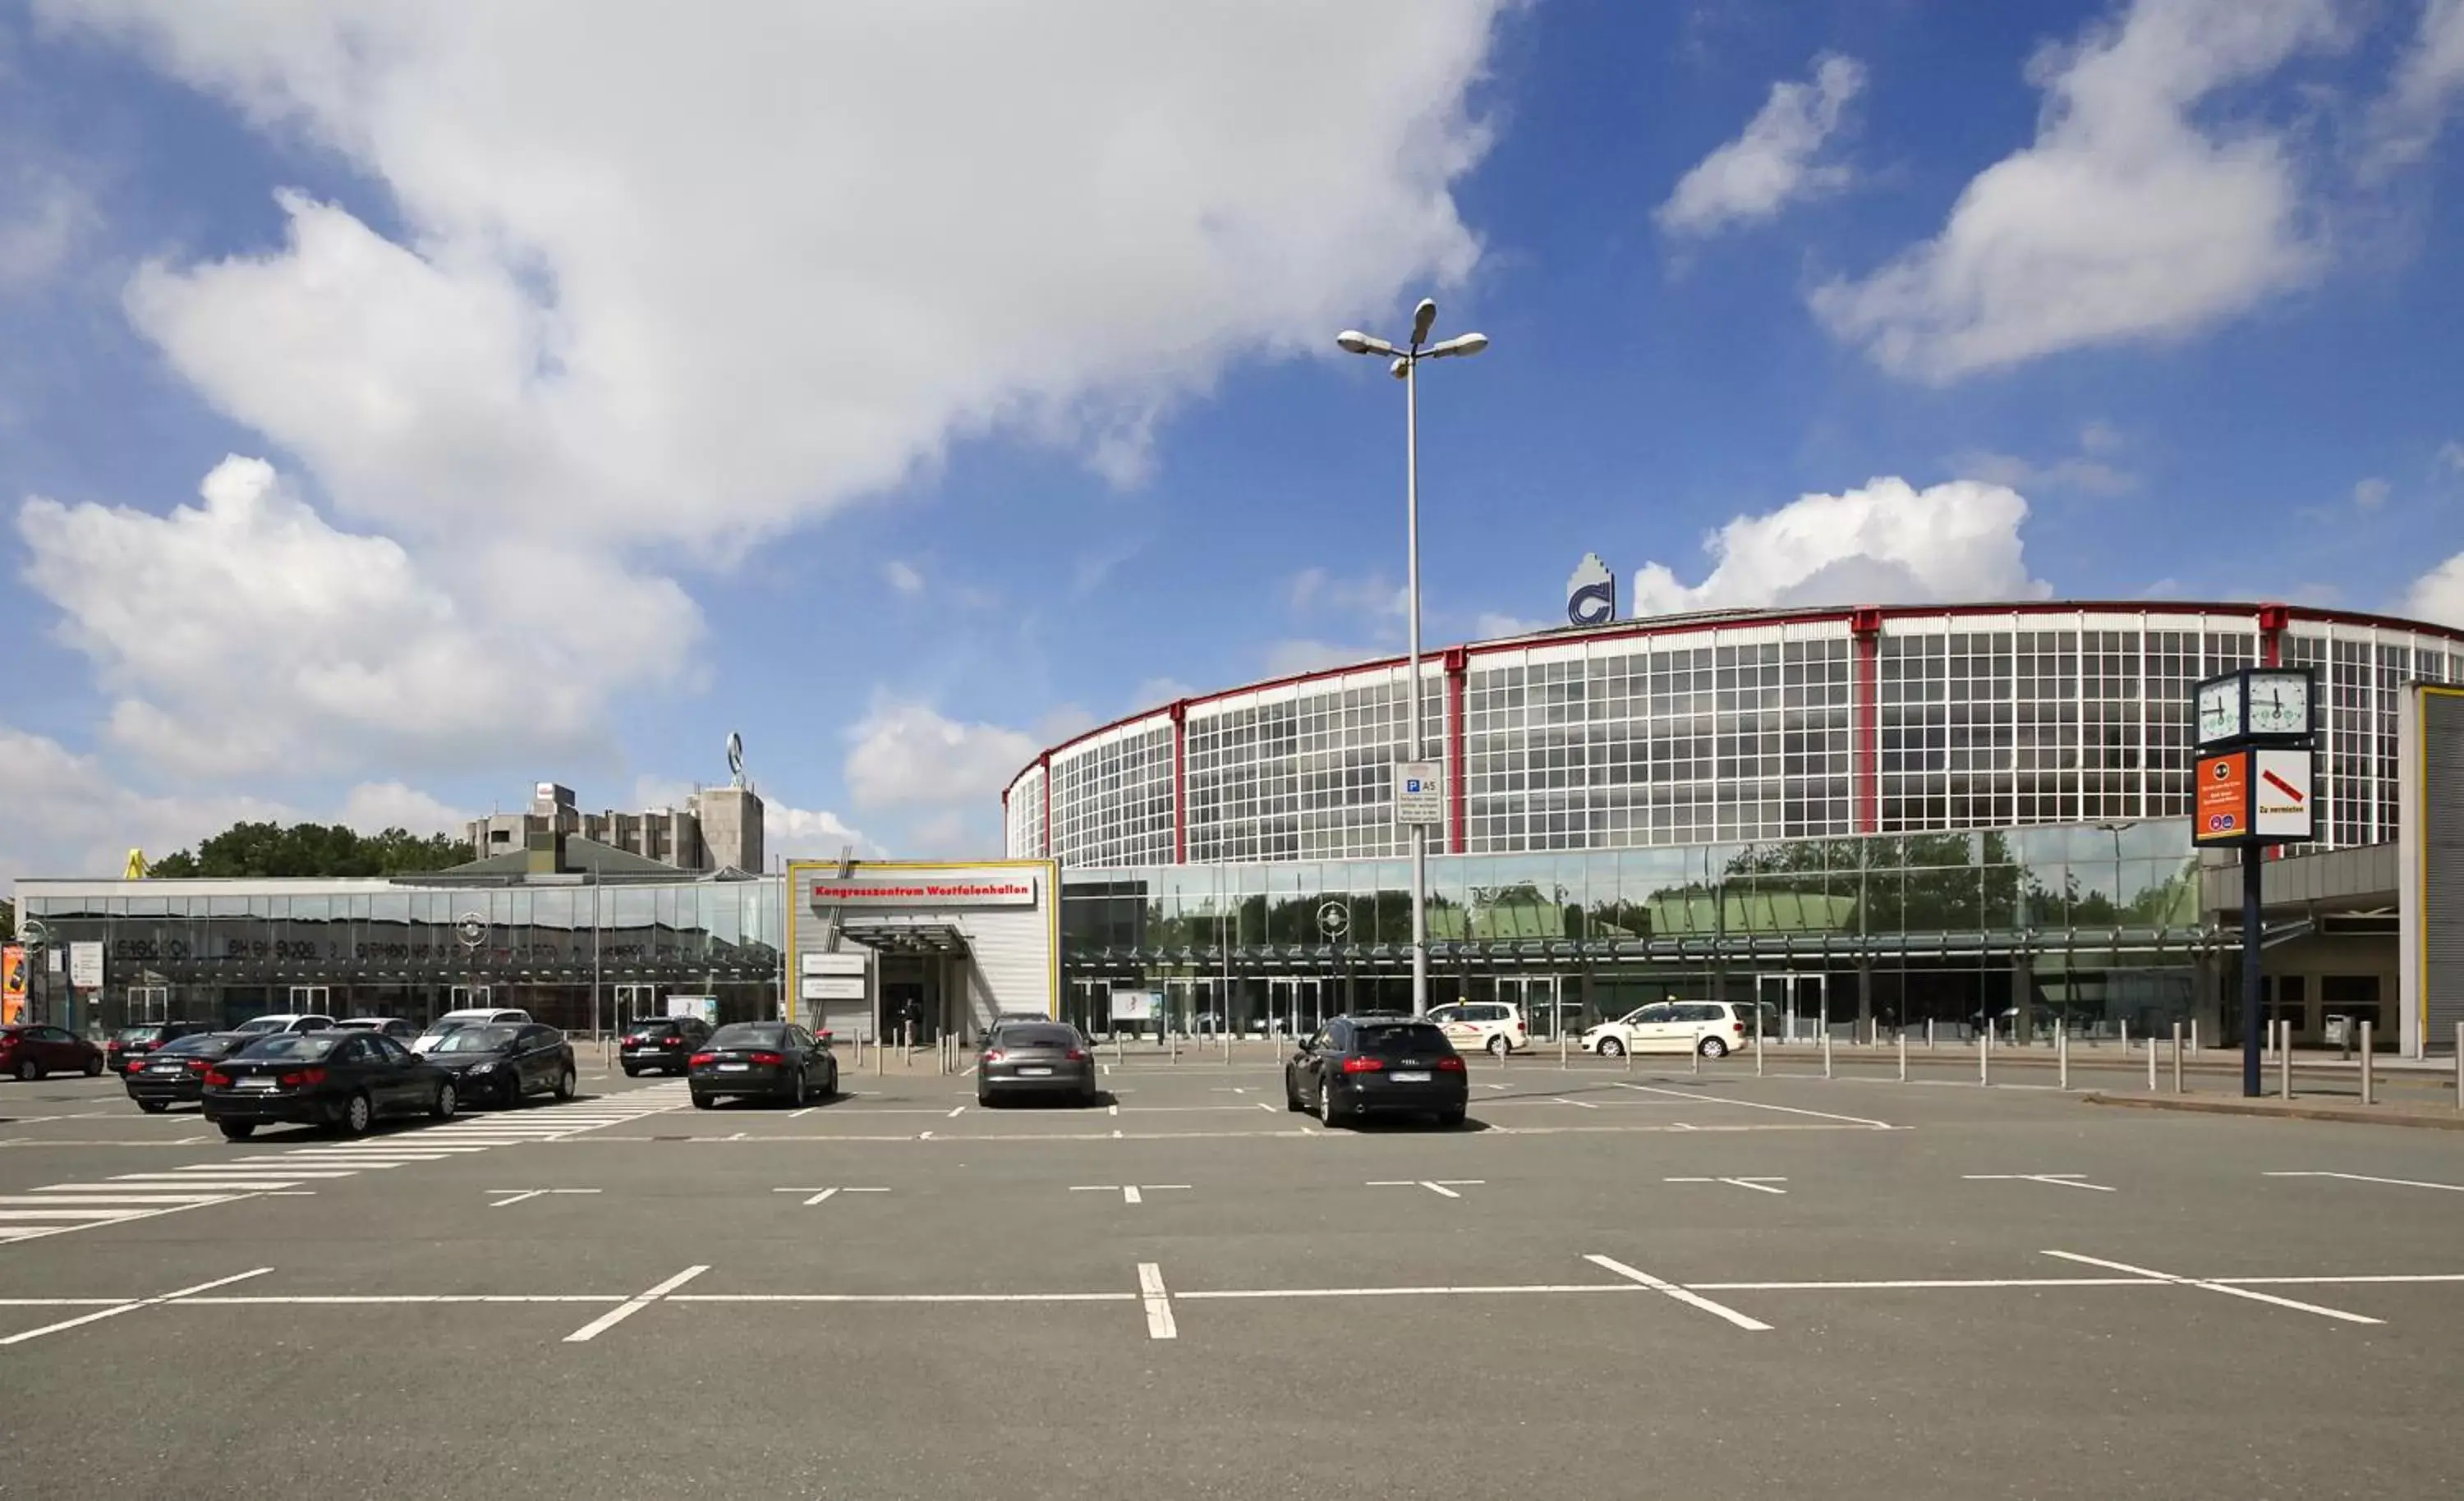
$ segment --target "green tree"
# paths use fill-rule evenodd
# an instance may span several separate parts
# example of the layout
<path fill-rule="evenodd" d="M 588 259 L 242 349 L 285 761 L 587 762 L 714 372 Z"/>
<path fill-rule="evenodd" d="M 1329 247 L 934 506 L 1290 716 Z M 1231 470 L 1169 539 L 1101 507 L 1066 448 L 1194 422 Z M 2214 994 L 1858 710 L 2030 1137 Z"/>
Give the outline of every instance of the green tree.
<path fill-rule="evenodd" d="M 450 835 L 415 836 L 398 827 L 364 837 L 345 826 L 300 823 L 286 828 L 274 822 L 243 822 L 201 842 L 193 851 L 180 850 L 152 862 L 150 875 L 161 878 L 307 877 L 373 877 L 432 872 L 470 860 L 469 846 Z"/>
<path fill-rule="evenodd" d="M 13 901 L 0 900 L 0 941 L 14 942 L 16 935 Z"/>

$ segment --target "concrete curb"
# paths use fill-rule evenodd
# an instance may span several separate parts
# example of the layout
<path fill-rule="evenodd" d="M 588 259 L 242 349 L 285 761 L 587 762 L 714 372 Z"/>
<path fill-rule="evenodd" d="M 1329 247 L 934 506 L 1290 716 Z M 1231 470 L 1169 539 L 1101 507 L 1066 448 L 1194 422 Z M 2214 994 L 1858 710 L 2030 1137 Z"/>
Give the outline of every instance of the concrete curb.
<path fill-rule="evenodd" d="M 2464 1112 L 2443 1115 L 2388 1112 L 2327 1105 L 2282 1105 L 2234 1099 L 2220 1099 L 2190 1096 L 2171 1097 L 2127 1096 L 2089 1093 L 2080 1098 L 2089 1104 L 2197 1113 L 2464 1131 Z"/>

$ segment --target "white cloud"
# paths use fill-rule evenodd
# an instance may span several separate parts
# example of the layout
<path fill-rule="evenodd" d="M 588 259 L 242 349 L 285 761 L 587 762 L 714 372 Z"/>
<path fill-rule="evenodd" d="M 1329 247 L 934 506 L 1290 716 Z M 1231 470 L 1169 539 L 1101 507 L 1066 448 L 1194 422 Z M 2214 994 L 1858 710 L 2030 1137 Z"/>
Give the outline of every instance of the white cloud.
<path fill-rule="evenodd" d="M 2373 122 L 2376 134 L 2368 165 L 2378 169 L 2408 164 L 2425 157 L 2443 128 L 2458 87 L 2464 84 L 2464 0 L 2426 0 L 2414 37 L 2396 68 L 2388 93 L 2379 102 Z"/>
<path fill-rule="evenodd" d="M 0 822 L 0 881 L 27 876 L 117 877 L 133 847 L 155 857 L 189 845 L 240 820 L 297 821 L 297 811 L 275 801 L 245 796 L 177 797 L 142 794 L 125 788 L 97 758 L 73 752 L 54 740 L 0 724 L 0 805 L 10 812 Z"/>
<path fill-rule="evenodd" d="M 1850 180 L 1846 165 L 1817 161 L 1821 149 L 1840 124 L 1843 110 L 1863 89 L 1866 72 L 1858 60 L 1834 54 L 1817 57 L 1811 82 L 1785 81 L 1773 84 L 1767 100 L 1737 139 L 1721 145 L 1685 174 L 1654 216 L 1662 230 L 1674 234 L 1705 234 L 1732 225 L 1770 219 L 1793 201 L 1839 189 Z"/>
<path fill-rule="evenodd" d="M 894 559 L 883 564 L 883 576 L 897 593 L 912 596 L 921 594 L 926 587 L 923 576 L 913 565 Z"/>
<path fill-rule="evenodd" d="M 2451 473 L 2464 475 L 2464 443 L 2451 440 L 2441 445 L 2435 455 L 2435 462 Z"/>
<path fill-rule="evenodd" d="M 2405 597 L 2401 612 L 2407 616 L 2464 629 L 2464 553 L 2459 553 L 2416 580 Z"/>
<path fill-rule="evenodd" d="M 196 776 L 465 764 L 514 750 L 567 753 L 597 728 L 601 697 L 615 682 L 675 680 L 700 626 L 698 612 L 672 583 L 627 575 L 608 561 L 521 544 L 480 549 L 447 588 L 394 540 L 333 530 L 264 461 L 231 456 L 200 484 L 201 506 L 181 506 L 165 515 L 30 497 L 16 518 L 30 555 L 26 579 L 62 613 L 55 636 L 89 658 L 114 697 L 106 730 L 113 740 L 159 766 Z"/>
<path fill-rule="evenodd" d="M 1319 613 L 1353 614 L 1375 620 L 1401 620 L 1407 613 L 1409 596 L 1404 586 L 1389 582 L 1380 575 L 1374 574 L 1355 578 L 1338 576 L 1322 567 L 1309 567 L 1293 576 L 1287 585 L 1287 601 L 1294 612 L 1303 614 Z"/>
<path fill-rule="evenodd" d="M 185 646 L 146 642 L 80 595 L 69 625 L 124 689 L 114 732 L 171 763 L 239 774 L 379 744 L 388 767 L 503 756 L 510 724 L 531 749 L 586 739 L 618 691 L 664 685 L 689 651 L 699 617 L 671 581 L 637 575 L 627 558 L 688 552 L 724 564 L 753 544 L 935 467 L 954 442 L 1003 433 L 1070 447 L 1116 484 L 1139 479 L 1163 419 L 1243 359 L 1323 353 L 1324 331 L 1426 286 L 1459 283 L 1480 253 L 1452 195 L 1489 140 L 1466 103 L 1507 0 L 1285 1 L 1194 11 L 1082 0 L 992 9 L 749 1 L 712 10 L 552 0 L 519 6 L 267 7 L 210 16 L 186 0 L 39 0 L 52 20 L 126 43 L 170 76 L 229 101 L 259 131 L 334 153 L 400 228 L 388 237 L 353 205 L 281 193 L 288 238 L 216 261 L 151 265 L 126 290 L 129 317 L 206 401 L 296 457 L 339 531 L 302 523 L 294 543 L 322 580 L 350 559 L 377 565 L 378 610 L 341 623 L 341 643 L 255 654 L 328 619 L 330 589 L 302 601 L 262 571 L 194 617 L 129 606 L 127 626 L 179 624 Z M 213 572 L 138 514 L 79 508 L 60 537 Z M 296 665 L 324 667 L 308 703 L 261 729 L 205 688 L 245 705 Z M 155 663 L 169 654 L 216 667 L 186 690 Z M 511 680 L 526 696 L 512 717 L 485 708 Z M 231 663 L 259 675 L 257 694 L 228 693 Z"/>
<path fill-rule="evenodd" d="M 2116 428 L 2094 420 L 2080 428 L 2077 452 L 2045 462 L 1989 450 L 1970 450 L 1951 457 L 1949 467 L 1961 476 L 2021 490 L 2073 491 L 2102 496 L 2119 495 L 2138 489 L 2140 475 L 2112 462 L 2124 441 Z"/>
<path fill-rule="evenodd" d="M 2351 492 L 2351 500 L 2354 508 L 2365 512 L 2376 511 L 2384 506 L 2390 493 L 2391 487 L 2385 478 L 2369 477 L 2355 483 Z"/>
<path fill-rule="evenodd" d="M 0 292 L 30 287 L 46 280 L 62 268 L 85 237 L 97 227 L 99 219 L 88 195 L 73 182 L 21 162 L 13 163 L 0 152 Z"/>
<path fill-rule="evenodd" d="M 938 808 L 960 805 L 998 811 L 1001 789 L 1044 748 L 1026 732 L 993 725 L 955 722 L 926 704 L 885 697 L 876 701 L 865 718 L 849 733 L 850 747 L 844 776 L 852 801 L 860 809 Z"/>
<path fill-rule="evenodd" d="M 775 857 L 797 858 L 834 858 L 847 846 L 852 845 L 859 856 L 880 853 L 873 841 L 827 810 L 808 810 L 765 802 L 763 824 L 766 852 Z"/>
<path fill-rule="evenodd" d="M 1486 640 L 1532 634 L 1564 622 L 1526 620 L 1503 612 L 1481 612 L 1475 619 L 1474 639 Z"/>
<path fill-rule="evenodd" d="M 1133 710 L 1155 708 L 1196 695 L 1199 691 L 1195 686 L 1173 677 L 1164 676 L 1146 679 L 1137 684 L 1130 695 L 1130 706 Z"/>
<path fill-rule="evenodd" d="M 2215 95 L 2270 74 L 2299 51 L 2331 39 L 2335 18 L 2327 0 L 2137 0 L 2118 26 L 2093 26 L 2075 46 L 2039 53 L 2029 72 L 2047 97 L 2035 142 L 1981 172 L 1963 191 L 1941 233 L 1859 282 L 1835 281 L 1814 292 L 1813 310 L 1837 337 L 1862 346 L 1886 370 L 1936 383 L 2079 347 L 2186 337 L 2304 281 L 2322 260 L 2303 225 L 2299 177 L 2280 137 L 2259 125 L 2216 123 Z"/>
<path fill-rule="evenodd" d="M 356 785 L 346 795 L 339 820 L 358 832 L 372 834 L 398 827 L 417 836 L 444 833 L 459 835 L 470 816 L 426 793 L 397 781 Z"/>
<path fill-rule="evenodd" d="M 1393 650 L 1369 646 L 1344 644 L 1312 639 L 1286 639 L 1271 642 L 1265 651 L 1264 669 L 1269 677 L 1289 676 L 1391 657 L 1398 654 Z"/>
<path fill-rule="evenodd" d="M 1685 586 L 1663 563 L 1649 563 L 1634 577 L 1634 616 L 1720 608 L 1994 600 L 2045 598 L 2052 590 L 2028 575 L 2019 530 L 2029 511 L 2026 500 L 2005 487 L 1960 479 L 1917 491 L 1902 479 L 1885 477 L 1841 494 L 1807 494 L 1771 513 L 1735 518 L 1704 541 L 1716 565 L 1700 585 Z"/>

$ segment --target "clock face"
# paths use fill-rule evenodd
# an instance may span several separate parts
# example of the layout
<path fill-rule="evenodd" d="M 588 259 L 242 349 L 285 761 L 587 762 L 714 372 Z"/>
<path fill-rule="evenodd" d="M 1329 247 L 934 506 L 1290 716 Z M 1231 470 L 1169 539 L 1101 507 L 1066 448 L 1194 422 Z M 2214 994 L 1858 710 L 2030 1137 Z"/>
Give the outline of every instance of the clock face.
<path fill-rule="evenodd" d="M 2300 674 L 2253 673 L 2249 680 L 2250 707 L 2250 730 L 2255 734 L 2299 734 L 2309 732 L 2311 726 L 2308 678 Z"/>
<path fill-rule="evenodd" d="M 2197 696 L 2197 741 L 2203 744 L 2229 738 L 2241 733 L 2241 680 L 2233 678 L 2209 684 L 2201 687 Z"/>

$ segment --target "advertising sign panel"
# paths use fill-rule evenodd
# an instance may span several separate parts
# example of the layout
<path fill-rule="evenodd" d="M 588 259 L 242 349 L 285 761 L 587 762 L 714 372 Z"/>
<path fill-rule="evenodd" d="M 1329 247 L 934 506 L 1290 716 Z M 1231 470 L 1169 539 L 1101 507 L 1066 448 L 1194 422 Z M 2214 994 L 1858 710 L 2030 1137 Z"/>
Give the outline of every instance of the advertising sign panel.
<path fill-rule="evenodd" d="M 2255 759 L 2252 772 L 2253 819 L 2255 835 L 2272 841 L 2305 842 L 2316 838 L 2316 823 L 2312 753 L 2305 750 L 2262 750 L 2252 752 Z"/>
<path fill-rule="evenodd" d="M 28 971 L 26 952 L 20 945 L 10 945 L 0 948 L 0 1024 L 13 1024 L 22 1021 L 27 998 Z"/>
<path fill-rule="evenodd" d="M 1035 878 L 1023 874 L 975 877 L 935 877 L 905 879 L 887 877 L 811 877 L 809 898 L 815 909 L 838 907 L 852 911 L 873 910 L 897 911 L 920 908 L 1034 906 L 1038 898 Z"/>
<path fill-rule="evenodd" d="M 2202 758 L 2197 762 L 2192 838 L 2194 844 L 2238 844 L 2250 836 L 2251 751 L 2241 750 Z"/>
<path fill-rule="evenodd" d="M 103 945 L 99 942 L 77 942 L 69 945 L 69 973 L 72 986 L 83 990 L 100 989 L 104 982 Z"/>
<path fill-rule="evenodd" d="M 1111 993 L 1111 1018 L 1115 1021 L 1153 1021 L 1158 1013 L 1161 999 L 1160 992 L 1114 989 Z"/>
<path fill-rule="evenodd" d="M 828 974 L 803 976 L 801 981 L 800 995 L 805 1001 L 838 1000 L 860 1001 L 867 999 L 867 980 L 861 973 L 853 975 Z"/>

